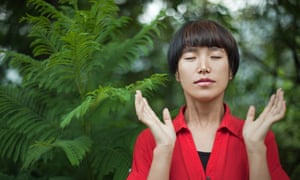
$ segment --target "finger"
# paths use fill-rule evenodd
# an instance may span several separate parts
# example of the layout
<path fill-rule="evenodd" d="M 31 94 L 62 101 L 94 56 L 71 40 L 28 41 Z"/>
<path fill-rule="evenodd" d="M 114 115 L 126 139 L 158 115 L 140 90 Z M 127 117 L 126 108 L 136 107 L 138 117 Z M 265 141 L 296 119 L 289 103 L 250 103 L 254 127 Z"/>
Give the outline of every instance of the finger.
<path fill-rule="evenodd" d="M 141 115 L 143 107 L 141 92 L 140 91 L 136 91 L 135 98 L 135 107 L 136 113 L 138 117 L 139 121 L 141 119 L 140 115 Z"/>
<path fill-rule="evenodd" d="M 284 92 L 281 88 L 280 91 L 281 89 L 281 94 L 280 99 L 281 97 L 280 102 L 280 111 L 281 109 L 280 113 L 282 117 L 281 118 L 285 115 L 286 109 L 286 103 L 284 97 Z"/>
<path fill-rule="evenodd" d="M 282 94 L 280 89 L 277 89 L 275 96 L 274 103 L 271 109 L 272 114 L 273 113 L 277 113 L 280 109 L 281 102 L 282 98 Z"/>
<path fill-rule="evenodd" d="M 266 119 L 266 118 L 272 109 L 275 99 L 275 95 L 273 94 L 270 98 L 268 103 L 261 114 L 260 113 L 259 117 L 256 119 L 261 122 L 262 121 L 265 119 Z"/>
<path fill-rule="evenodd" d="M 279 114 L 285 109 L 283 109 L 284 107 L 282 106 L 285 106 L 285 103 L 283 103 L 284 101 L 284 93 L 281 88 L 279 90 L 278 88 L 276 95 L 276 99 L 274 107 L 274 111 L 275 113 L 279 113 Z"/>
<path fill-rule="evenodd" d="M 280 89 L 278 89 L 276 94 L 276 98 L 273 106 L 271 112 L 273 114 L 269 115 L 272 116 L 272 122 L 278 121 L 280 119 L 284 116 L 286 110 L 286 106 L 285 101 L 283 96 L 284 94 L 282 90 Z"/>
<path fill-rule="evenodd" d="M 280 115 L 281 115 L 280 119 L 283 118 L 286 112 L 286 103 L 284 99 L 282 103 L 282 109 L 281 107 L 282 110 Z"/>
<path fill-rule="evenodd" d="M 284 105 L 286 104 L 282 102 L 285 102 L 284 96 L 284 92 L 281 88 L 280 90 L 280 103 L 281 101 L 280 105 Z"/>
<path fill-rule="evenodd" d="M 153 117 L 153 113 L 150 111 L 152 110 L 149 106 L 146 99 L 143 97 L 142 96 L 141 92 L 137 92 L 135 96 L 135 107 L 137 116 L 139 121 L 140 121 L 145 124 L 145 125 L 149 127 L 153 125 L 153 122 L 155 122 L 155 119 L 154 121 L 152 120 L 156 118 Z"/>
<path fill-rule="evenodd" d="M 278 114 L 279 117 L 278 118 L 280 119 L 284 117 L 286 110 L 286 104 L 285 100 L 281 100 L 283 101 L 280 103 L 280 110 Z"/>
<path fill-rule="evenodd" d="M 245 124 L 246 122 L 247 124 L 253 122 L 255 117 L 255 107 L 251 105 L 248 110 L 246 120 Z"/>
<path fill-rule="evenodd" d="M 173 127 L 171 116 L 169 110 L 166 108 L 164 108 L 163 113 L 163 119 L 165 124 L 169 127 Z"/>
<path fill-rule="evenodd" d="M 145 106 L 144 109 L 146 114 L 151 117 L 156 117 L 156 115 L 150 106 L 146 98 L 144 98 L 142 99 Z"/>
<path fill-rule="evenodd" d="M 284 117 L 286 110 L 286 104 L 284 98 L 284 93 L 281 88 L 279 88 L 276 93 L 274 101 L 274 103 L 268 116 L 267 119 L 269 119 L 270 123 L 270 127 L 274 122 L 278 121 Z M 269 124 L 268 122 L 267 124 Z"/>
<path fill-rule="evenodd" d="M 145 117 L 147 118 L 146 121 L 148 121 L 148 125 L 152 124 L 156 126 L 156 125 L 161 126 L 158 124 L 162 124 L 162 123 L 158 118 L 156 114 L 152 109 L 148 103 L 147 99 L 145 98 L 143 98 L 144 107 L 144 111 L 143 112 Z"/>
<path fill-rule="evenodd" d="M 279 111 L 274 115 L 273 116 L 273 122 L 272 120 L 273 123 L 280 120 L 285 116 L 286 110 L 286 102 L 283 100 L 281 103 L 280 107 L 280 111 Z"/>

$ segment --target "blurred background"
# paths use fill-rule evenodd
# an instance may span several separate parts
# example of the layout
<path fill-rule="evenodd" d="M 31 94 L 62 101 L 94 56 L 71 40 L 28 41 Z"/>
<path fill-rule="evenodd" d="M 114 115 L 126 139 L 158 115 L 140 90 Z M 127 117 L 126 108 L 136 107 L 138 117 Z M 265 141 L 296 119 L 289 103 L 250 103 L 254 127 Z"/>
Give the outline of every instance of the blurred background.
<path fill-rule="evenodd" d="M 132 60 L 125 68 L 119 69 L 115 75 L 107 78 L 110 82 L 119 82 L 113 86 L 121 86 L 145 79 L 155 73 L 163 73 L 168 74 L 166 55 L 170 39 L 179 26 L 187 20 L 200 19 L 212 19 L 217 21 L 229 28 L 238 42 L 241 58 L 239 71 L 229 86 L 226 95 L 226 102 L 231 107 L 232 113 L 241 118 L 245 118 L 249 105 L 255 105 L 259 112 L 261 112 L 269 97 L 278 87 L 284 90 L 288 108 L 284 119 L 272 127 L 277 139 L 282 166 L 293 180 L 300 179 L 300 125 L 298 121 L 300 117 L 300 13 L 300 0 L 238 0 L 234 1 L 228 0 L 146 0 L 113 0 L 118 9 L 118 17 L 125 16 L 131 19 L 125 28 L 120 29 L 119 36 L 134 36 L 143 27 L 149 25 L 161 12 L 165 13 L 158 19 L 162 25 L 158 35 L 152 36 L 153 45 L 144 53 Z M 19 20 L 27 14 L 36 14 L 36 9 L 26 6 L 26 1 L 14 0 L 0 0 L 0 49 L 4 51 L 0 55 L 0 82 L 2 87 L 13 84 L 22 86 L 23 77 L 17 68 L 10 66 L 8 62 L 3 60 L 5 56 L 5 51 L 13 51 L 30 56 L 34 56 L 30 44 L 33 40 L 28 34 L 32 28 L 28 22 Z M 70 174 L 77 169 L 72 167 L 65 173 L 59 172 L 53 166 L 47 171 L 43 170 L 37 171 L 20 169 L 22 161 L 14 161 L 1 151 L 5 145 L 0 149 L 1 156 L 0 172 L 3 177 L 12 179 L 21 177 L 29 179 L 53 179 L 59 175 L 73 179 Z M 150 103 L 158 115 L 165 106 L 175 111 L 184 103 L 181 90 L 173 76 L 169 74 L 164 86 L 159 87 L 148 96 Z M 137 134 L 144 126 L 138 123 L 134 114 L 133 103 L 129 102 L 124 116 L 129 119 L 117 126 L 124 127 L 134 124 L 136 131 L 129 139 L 129 152 L 131 153 L 133 143 Z M 89 9 L 90 3 L 86 0 L 78 0 L 78 9 Z M 97 179 L 112 179 L 114 171 L 112 170 Z M 55 7 L 59 6 L 58 0 L 47 0 L 46 2 Z M 105 71 L 112 71 L 112 68 L 104 68 Z M 105 119 L 109 119 L 110 114 L 106 115 Z M 86 173 L 82 168 L 79 172 Z"/>

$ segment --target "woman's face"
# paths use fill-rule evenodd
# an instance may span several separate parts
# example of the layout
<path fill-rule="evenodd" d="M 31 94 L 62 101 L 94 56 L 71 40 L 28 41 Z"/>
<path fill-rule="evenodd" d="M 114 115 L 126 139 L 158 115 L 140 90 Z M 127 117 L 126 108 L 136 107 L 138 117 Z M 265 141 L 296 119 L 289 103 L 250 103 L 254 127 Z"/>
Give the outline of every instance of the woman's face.
<path fill-rule="evenodd" d="M 180 82 L 184 92 L 186 98 L 190 98 L 206 102 L 211 101 L 218 98 L 223 98 L 225 89 L 226 89 L 229 79 L 231 79 L 231 72 L 230 74 L 228 59 L 226 51 L 222 48 L 212 47 L 189 47 L 184 49 L 181 57 L 178 63 L 178 69 L 176 73 L 176 79 Z"/>

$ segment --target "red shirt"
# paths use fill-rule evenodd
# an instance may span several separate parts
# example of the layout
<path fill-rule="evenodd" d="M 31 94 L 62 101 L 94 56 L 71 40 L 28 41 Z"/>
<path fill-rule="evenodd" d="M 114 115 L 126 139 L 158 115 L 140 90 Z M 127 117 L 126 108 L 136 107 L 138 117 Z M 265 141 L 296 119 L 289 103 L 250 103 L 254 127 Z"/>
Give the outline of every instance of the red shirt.
<path fill-rule="evenodd" d="M 226 106 L 225 114 L 217 131 L 216 134 L 211 154 L 205 171 L 204 171 L 193 140 L 192 135 L 186 124 L 184 117 L 184 112 L 185 108 L 182 108 L 177 116 L 173 121 L 177 137 L 174 149 L 173 154 L 170 172 L 170 180 L 203 180 L 207 179 L 216 180 L 245 180 L 249 179 L 249 169 L 247 155 L 242 135 L 242 130 L 244 121 L 232 116 L 228 107 Z M 155 141 L 149 129 L 147 129 L 140 133 L 136 141 L 133 154 L 133 159 L 132 168 L 127 180 L 146 180 L 151 165 L 153 154 L 153 150 L 155 147 Z M 278 155 L 278 150 L 273 132 L 269 132 L 266 137 L 265 142 L 267 149 L 267 160 L 272 180 L 288 180 L 289 178 L 281 166 Z"/>

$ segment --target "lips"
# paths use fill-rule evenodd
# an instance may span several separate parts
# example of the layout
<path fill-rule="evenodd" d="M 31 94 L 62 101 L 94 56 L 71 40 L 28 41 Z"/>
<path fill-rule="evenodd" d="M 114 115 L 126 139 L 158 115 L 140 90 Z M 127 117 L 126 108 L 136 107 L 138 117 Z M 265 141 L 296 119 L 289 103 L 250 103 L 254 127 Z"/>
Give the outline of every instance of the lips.
<path fill-rule="evenodd" d="M 194 84 L 205 83 L 212 83 L 217 82 L 213 80 L 208 78 L 202 78 L 196 81 L 194 81 Z"/>

